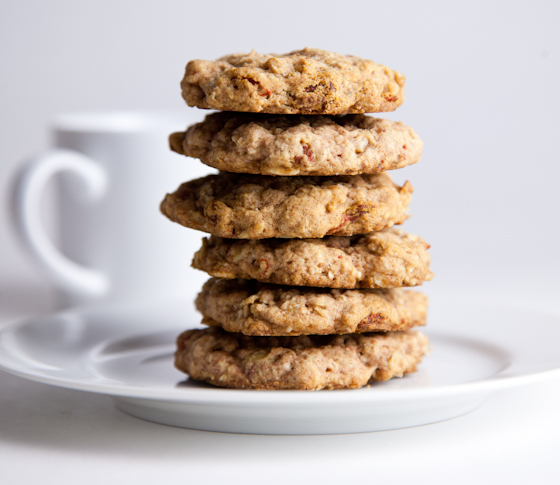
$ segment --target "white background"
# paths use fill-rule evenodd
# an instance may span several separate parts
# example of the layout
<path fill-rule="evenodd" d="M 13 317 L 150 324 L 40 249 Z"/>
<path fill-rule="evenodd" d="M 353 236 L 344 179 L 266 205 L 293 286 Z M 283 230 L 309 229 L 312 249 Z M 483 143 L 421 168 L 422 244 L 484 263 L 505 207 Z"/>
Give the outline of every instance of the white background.
<path fill-rule="evenodd" d="M 214 59 L 226 53 L 256 49 L 265 52 L 285 52 L 308 45 L 369 58 L 404 72 L 407 78 L 407 101 L 391 117 L 411 125 L 424 139 L 425 149 L 421 163 L 392 174 L 398 181 L 408 178 L 416 189 L 411 207 L 413 216 L 403 227 L 422 236 L 432 244 L 433 267 L 437 277 L 426 290 L 441 288 L 474 291 L 482 285 L 498 300 L 512 292 L 537 298 L 546 308 L 553 308 L 558 288 L 560 231 L 558 221 L 560 164 L 559 145 L 560 123 L 557 113 L 560 105 L 560 6 L 557 2 L 483 1 L 458 2 L 356 1 L 213 2 L 100 0 L 93 2 L 51 1 L 2 2 L 0 14 L 2 88 L 0 92 L 0 191 L 3 201 L 0 216 L 0 283 L 42 284 L 46 279 L 23 254 L 8 224 L 7 210 L 8 190 L 15 169 L 23 159 L 48 147 L 48 122 L 55 114 L 63 111 L 114 109 L 185 109 L 178 86 L 187 60 L 195 58 Z"/>
<path fill-rule="evenodd" d="M 0 3 L 0 197 L 0 306 L 6 314 L 20 314 L 49 306 L 47 280 L 21 250 L 9 224 L 9 189 L 14 174 L 22 160 L 49 147 L 48 122 L 58 112 L 109 109 L 187 109 L 180 96 L 179 84 L 186 62 L 194 58 L 213 59 L 227 53 L 244 51 L 283 52 L 310 46 L 369 58 L 405 73 L 407 100 L 395 113 L 386 116 L 410 124 L 426 142 L 422 162 L 393 175 L 398 182 L 408 178 L 415 188 L 411 209 L 414 216 L 403 227 L 431 242 L 435 280 L 425 287 L 428 293 L 460 292 L 478 299 L 560 313 L 559 283 L 560 131 L 560 3 L 553 1 L 326 1 L 185 1 L 97 0 L 93 2 L 13 0 Z M 532 470 L 513 469 L 510 482 L 522 483 Z M 331 444 L 366 446 L 363 438 Z M 499 433 L 509 428 L 507 419 L 497 427 Z M 150 453 L 143 447 L 136 455 Z M 535 401 L 528 409 L 537 412 Z M 57 403 L 58 393 L 48 402 Z M 227 455 L 225 445 L 217 450 Z"/>

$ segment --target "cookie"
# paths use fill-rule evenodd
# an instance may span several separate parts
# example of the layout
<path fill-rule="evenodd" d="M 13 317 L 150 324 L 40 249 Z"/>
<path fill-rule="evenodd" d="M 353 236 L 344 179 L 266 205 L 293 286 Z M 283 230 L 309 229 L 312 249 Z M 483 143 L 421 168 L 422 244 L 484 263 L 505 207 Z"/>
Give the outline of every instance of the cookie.
<path fill-rule="evenodd" d="M 345 235 L 364 234 L 402 223 L 407 218 L 406 211 L 413 189 L 408 181 L 402 188 L 393 183 L 386 173 L 378 174 L 330 177 L 279 177 L 223 173 L 183 183 L 176 192 L 167 195 L 161 205 L 161 211 L 171 220 L 191 228 L 207 232 L 221 237 L 241 239 L 286 238 L 320 238 L 326 235 Z"/>
<path fill-rule="evenodd" d="M 380 333 L 352 334 L 336 336 L 262 337 L 252 337 L 226 332 L 217 326 L 202 330 L 190 330 L 180 335 L 177 341 L 178 348 L 175 355 L 175 366 L 195 379 L 205 381 L 216 386 L 243 389 L 275 390 L 280 389 L 309 390 L 358 388 L 374 381 L 385 381 L 393 377 L 399 377 L 415 371 L 423 356 L 427 353 L 429 344 L 427 337 L 421 333 L 412 331 Z"/>
<path fill-rule="evenodd" d="M 231 279 L 236 278 L 254 279 L 262 282 L 288 285 L 339 288 L 390 288 L 420 285 L 434 276 L 429 269 L 430 258 L 428 252 L 429 246 L 418 236 L 391 229 L 363 235 L 351 236 L 327 236 L 321 239 L 288 239 L 238 240 L 213 237 L 203 239 L 203 246 L 194 256 L 192 266 L 216 277 Z"/>
<path fill-rule="evenodd" d="M 422 293 L 400 289 L 362 289 L 348 290 L 287 286 L 264 284 L 250 280 L 229 280 L 212 278 L 206 282 L 196 300 L 196 307 L 204 316 L 203 323 L 220 326 L 227 331 L 259 336 L 325 335 L 381 331 L 406 330 L 415 326 L 425 325 L 428 302 L 427 297 Z"/>
<path fill-rule="evenodd" d="M 307 48 L 282 55 L 251 53 L 229 55 L 215 61 L 193 60 L 187 64 L 184 78 L 181 83 L 182 94 L 188 105 L 206 109 L 241 112 L 256 112 L 280 114 L 346 114 L 394 111 L 404 100 L 404 76 L 380 64 L 353 56 L 346 56 L 318 49 Z"/>
<path fill-rule="evenodd" d="M 350 175 L 366 173 L 375 173 L 402 168 L 415 163 L 420 159 L 423 143 L 416 133 L 403 123 L 361 115 L 331 116 L 287 116 L 225 112 L 208 115 L 203 122 L 193 125 L 185 132 L 174 133 L 170 137 L 170 148 L 181 154 L 200 159 L 206 165 L 229 172 L 269 175 Z"/>

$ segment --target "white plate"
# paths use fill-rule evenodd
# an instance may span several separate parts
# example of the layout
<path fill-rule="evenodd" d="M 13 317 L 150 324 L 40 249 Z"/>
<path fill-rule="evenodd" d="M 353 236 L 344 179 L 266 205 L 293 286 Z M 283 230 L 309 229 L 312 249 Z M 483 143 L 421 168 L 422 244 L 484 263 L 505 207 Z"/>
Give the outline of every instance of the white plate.
<path fill-rule="evenodd" d="M 497 390 L 538 380 L 560 374 L 560 318 L 512 310 L 448 302 L 432 304 L 430 323 L 425 331 L 431 339 L 433 350 L 414 374 L 357 390 L 319 391 L 252 391 L 221 389 L 191 381 L 173 367 L 174 338 L 200 318 L 186 302 L 175 301 L 138 307 L 112 306 L 68 311 L 7 326 L 0 330 L 0 368 L 29 379 L 68 388 L 111 395 L 120 409 L 137 417 L 164 424 L 202 430 L 248 433 L 283 434 L 321 434 L 361 432 L 393 429 L 431 423 L 459 416 L 478 407 L 487 395 Z"/>

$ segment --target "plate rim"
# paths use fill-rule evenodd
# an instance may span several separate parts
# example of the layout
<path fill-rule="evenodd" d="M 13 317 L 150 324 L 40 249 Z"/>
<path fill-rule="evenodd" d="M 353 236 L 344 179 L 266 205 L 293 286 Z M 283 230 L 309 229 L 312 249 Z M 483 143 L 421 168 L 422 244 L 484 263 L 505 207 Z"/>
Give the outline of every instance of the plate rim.
<path fill-rule="evenodd" d="M 366 388 L 315 392 L 290 390 L 267 391 L 226 389 L 220 388 L 157 389 L 133 385 L 113 386 L 103 383 L 87 382 L 66 378 L 59 378 L 35 373 L 33 368 L 24 369 L 13 364 L 13 357 L 7 354 L 5 349 L 0 345 L 0 369 L 14 375 L 33 381 L 64 388 L 118 397 L 199 405 L 224 406 L 240 405 L 245 406 L 273 406 L 285 404 L 306 406 L 311 404 L 325 406 L 347 404 L 355 405 L 394 402 L 406 400 L 425 400 L 446 398 L 456 398 L 467 395 L 473 396 L 537 382 L 560 376 L 560 367 L 520 375 L 500 376 L 509 366 L 486 378 L 454 384 L 423 388 L 395 389 L 381 393 L 368 392 Z M 0 339 L 8 333 L 47 319 L 70 314 L 84 314 L 88 312 L 123 307 L 114 305 L 91 305 L 63 310 L 43 315 L 26 318 L 0 326 Z M 439 332 L 457 337 L 466 337 L 463 333 L 437 328 Z M 530 311 L 532 314 L 560 320 L 560 315 Z M 161 332 L 178 330 L 174 327 L 164 327 L 157 330 Z M 502 307 L 489 305 L 496 309 Z M 353 398 L 348 400 L 349 392 Z M 12 366 L 8 361 L 12 358 Z"/>

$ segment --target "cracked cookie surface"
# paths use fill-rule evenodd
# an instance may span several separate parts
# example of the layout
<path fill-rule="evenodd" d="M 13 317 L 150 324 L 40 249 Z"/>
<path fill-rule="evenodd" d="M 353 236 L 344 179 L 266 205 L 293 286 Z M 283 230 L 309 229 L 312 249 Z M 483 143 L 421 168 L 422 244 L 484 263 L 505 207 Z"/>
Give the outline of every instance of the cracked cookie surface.
<path fill-rule="evenodd" d="M 405 79 L 403 75 L 373 61 L 312 48 L 307 48 L 282 55 L 270 54 L 260 54 L 254 51 L 247 54 L 236 54 L 223 57 L 215 61 L 193 60 L 187 64 L 184 77 L 181 83 L 182 95 L 188 105 L 206 109 L 240 112 L 256 112 L 280 114 L 348 114 L 393 111 L 404 102 L 404 89 Z"/>
<path fill-rule="evenodd" d="M 403 123 L 361 115 L 331 116 L 284 116 L 226 112 L 209 114 L 204 121 L 189 127 L 187 131 L 172 134 L 169 139 L 171 149 L 181 154 L 200 159 L 206 165 L 229 172 L 269 175 L 350 175 L 365 173 L 375 173 L 402 168 L 415 163 L 420 159 L 423 143 L 416 133 Z"/>
<path fill-rule="evenodd" d="M 408 217 L 406 213 L 413 189 L 409 181 L 399 188 L 386 173 L 377 174 L 330 177 L 279 177 L 222 173 L 183 183 L 176 192 L 167 195 L 160 206 L 162 213 L 174 222 L 221 237 L 238 239 L 289 238 L 320 238 L 326 235 L 345 235 L 364 234 L 402 223 Z"/>
<path fill-rule="evenodd" d="M 204 316 L 203 323 L 210 325 L 219 325 L 227 331 L 259 336 L 322 335 L 356 333 L 376 331 L 389 331 L 406 330 L 426 323 L 428 300 L 424 294 L 414 291 L 397 288 L 393 289 L 357 289 L 351 290 L 285 286 L 258 283 L 253 280 L 228 280 L 212 278 L 206 282 L 196 300 L 196 307 Z"/>
<path fill-rule="evenodd" d="M 357 334 L 334 336 L 263 337 L 252 337 L 226 332 L 217 326 L 202 330 L 189 330 L 178 336 L 175 366 L 195 379 L 201 380 L 217 386 L 240 389 L 276 390 L 280 389 L 309 390 L 358 388 L 375 381 L 383 381 L 415 371 L 419 362 L 428 351 L 429 342 L 425 335 L 415 331 Z"/>
<path fill-rule="evenodd" d="M 364 235 L 348 236 L 329 236 L 319 239 L 279 239 L 239 240 L 216 237 L 204 238 L 202 248 L 194 255 L 192 266 L 215 277 L 231 279 L 237 278 L 254 279 L 262 282 L 288 285 L 339 288 L 391 288 L 420 285 L 434 277 L 429 268 L 430 259 L 428 251 L 429 246 L 418 236 L 390 229 Z"/>

